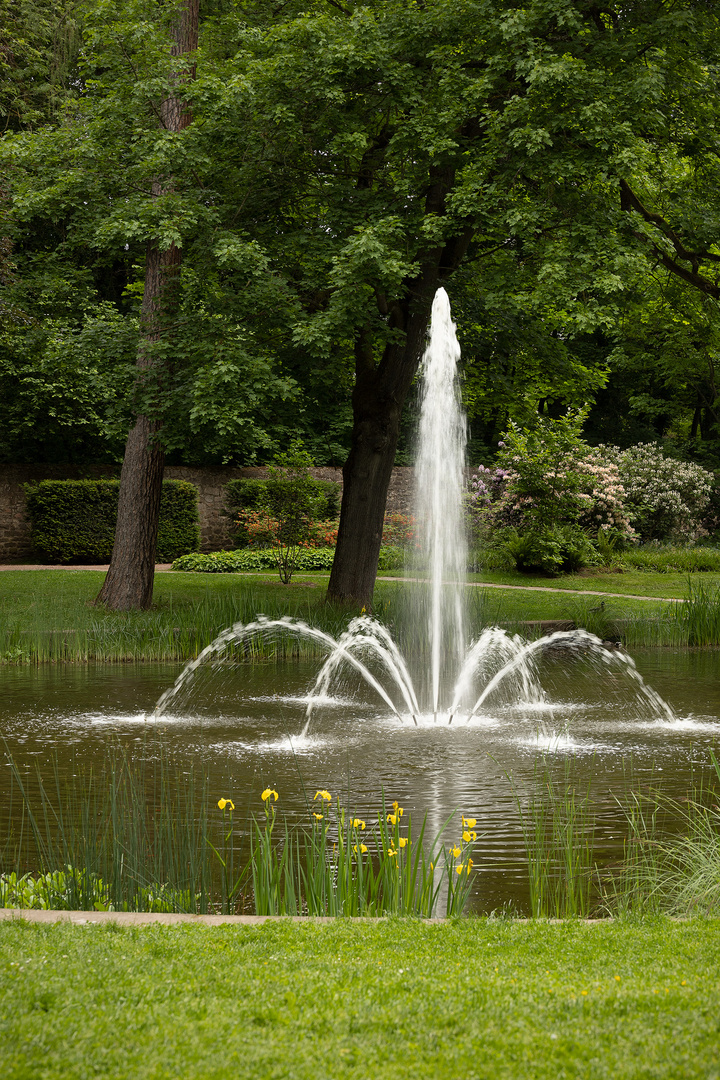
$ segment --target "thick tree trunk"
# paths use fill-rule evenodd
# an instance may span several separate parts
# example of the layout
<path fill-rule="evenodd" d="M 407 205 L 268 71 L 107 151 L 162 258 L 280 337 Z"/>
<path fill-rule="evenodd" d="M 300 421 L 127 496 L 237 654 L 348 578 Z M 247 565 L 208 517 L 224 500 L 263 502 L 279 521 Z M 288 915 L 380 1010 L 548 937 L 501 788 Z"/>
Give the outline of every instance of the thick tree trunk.
<path fill-rule="evenodd" d="M 356 381 L 352 399 L 354 418 L 351 447 L 343 472 L 344 485 L 337 545 L 327 593 L 327 600 L 356 603 L 370 610 L 376 577 L 388 488 L 396 454 L 402 408 L 424 350 L 433 298 L 440 279 L 435 265 L 413 284 L 405 311 L 396 313 L 396 320 L 404 323 L 405 339 L 403 345 L 389 345 L 376 369 L 365 333 L 361 333 L 356 344 Z"/>
<path fill-rule="evenodd" d="M 152 600 L 164 458 L 164 452 L 160 438 L 161 420 L 140 412 L 128 438 L 121 475 L 117 523 L 110 567 L 96 601 L 116 610 L 150 607 Z M 150 241 L 147 248 L 142 314 L 143 336 L 138 350 L 137 371 L 137 388 L 159 401 L 162 391 L 163 371 L 153 350 L 163 332 L 167 332 L 175 303 L 182 252 L 174 245 L 162 251 L 156 242 Z M 173 33 L 172 55 L 179 56 L 195 50 L 198 44 L 199 0 L 186 0 L 179 9 Z M 161 122 L 167 130 L 177 132 L 187 127 L 191 120 L 190 112 L 179 96 L 171 95 L 160 105 Z M 153 198 L 160 195 L 172 184 L 156 181 L 153 185 Z M 194 67 L 187 67 L 180 81 L 184 82 L 194 77 Z"/>
<path fill-rule="evenodd" d="M 473 236 L 469 228 L 447 241 L 445 246 L 427 252 L 420 275 L 408 284 L 404 298 L 387 311 L 379 304 L 392 327 L 403 332 L 405 340 L 387 346 L 378 365 L 374 361 L 369 327 L 359 332 L 355 347 L 356 380 L 352 398 L 354 420 L 350 451 L 343 470 L 344 483 L 338 539 L 327 592 L 327 601 L 351 603 L 371 610 L 388 490 L 396 453 L 402 407 L 424 352 L 433 300 L 437 288 L 460 264 Z M 437 183 L 427 192 L 426 210 L 441 214 L 453 174 L 449 171 L 436 177 Z"/>

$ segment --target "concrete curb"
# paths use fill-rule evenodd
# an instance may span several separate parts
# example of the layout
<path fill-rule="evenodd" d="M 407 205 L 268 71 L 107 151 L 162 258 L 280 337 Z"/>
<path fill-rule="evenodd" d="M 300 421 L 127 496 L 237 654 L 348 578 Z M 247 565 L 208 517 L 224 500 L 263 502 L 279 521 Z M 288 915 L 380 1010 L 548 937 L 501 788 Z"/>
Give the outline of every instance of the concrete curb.
<path fill-rule="evenodd" d="M 175 913 L 45 910 L 0 908 L 0 922 L 21 920 L 41 924 L 69 923 L 73 925 L 103 924 L 110 923 L 129 926 L 156 924 L 162 925 L 191 924 L 209 926 L 231 925 L 246 926 L 260 925 L 268 921 L 307 923 L 331 923 L 339 921 L 332 917 L 229 915 L 206 915 Z M 380 921 L 377 919 L 356 919 L 361 922 Z"/>

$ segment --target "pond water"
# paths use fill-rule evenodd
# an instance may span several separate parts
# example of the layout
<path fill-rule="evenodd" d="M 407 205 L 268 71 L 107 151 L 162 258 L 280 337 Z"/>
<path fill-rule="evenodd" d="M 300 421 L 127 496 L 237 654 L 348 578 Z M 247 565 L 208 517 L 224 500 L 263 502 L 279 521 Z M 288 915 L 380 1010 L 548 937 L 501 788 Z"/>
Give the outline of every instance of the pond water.
<path fill-rule="evenodd" d="M 209 776 L 209 798 L 232 797 L 241 818 L 260 809 L 259 793 L 268 785 L 280 791 L 279 809 L 302 814 L 305 792 L 327 787 L 366 819 L 377 816 L 382 789 L 390 802 L 396 797 L 416 821 L 426 812 L 433 832 L 456 810 L 477 819 L 478 838 L 473 906 L 486 912 L 508 903 L 527 909 L 527 881 L 521 825 L 512 786 L 523 797 L 532 791 L 538 768 L 562 780 L 568 768 L 576 781 L 590 785 L 597 823 L 595 857 L 601 864 L 621 856 L 625 827 L 616 798 L 651 785 L 677 797 L 685 794 L 693 781 L 710 777 L 710 751 L 720 737 L 720 652 L 641 650 L 634 655 L 641 675 L 672 707 L 676 720 L 659 719 L 618 674 L 592 668 L 580 658 L 551 658 L 539 671 L 546 696 L 544 705 L 492 705 L 470 726 L 400 724 L 382 703 L 367 704 L 368 693 L 349 682 L 316 714 L 310 735 L 302 738 L 307 693 L 317 672 L 318 663 L 220 665 L 200 671 L 189 693 L 158 721 L 149 721 L 155 702 L 180 671 L 180 665 L 75 665 L 0 668 L 0 728 L 6 751 L 33 782 L 36 771 L 48 779 L 57 766 L 62 784 L 104 760 L 109 745 L 116 740 L 151 768 L 161 749 L 182 773 L 193 767 Z M 0 775 L 0 796 L 6 806 L 11 773 L 6 765 Z M 458 831 L 452 823 L 448 839 Z"/>

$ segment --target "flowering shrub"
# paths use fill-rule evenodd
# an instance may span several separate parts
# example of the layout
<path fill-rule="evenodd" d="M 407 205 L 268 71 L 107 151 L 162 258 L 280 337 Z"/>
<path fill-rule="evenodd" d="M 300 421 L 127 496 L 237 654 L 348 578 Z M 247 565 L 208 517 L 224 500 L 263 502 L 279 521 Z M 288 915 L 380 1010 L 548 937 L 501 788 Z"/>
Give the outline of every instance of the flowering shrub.
<path fill-rule="evenodd" d="M 582 518 L 592 512 L 592 495 L 585 489 L 594 487 L 593 474 L 578 467 L 588 448 L 579 434 L 585 415 L 583 410 L 570 411 L 558 421 L 540 417 L 534 430 L 524 430 L 513 423 L 504 437 L 498 459 L 499 468 L 494 471 L 484 470 L 476 475 L 476 507 L 485 503 L 485 517 L 495 537 L 503 543 L 520 569 L 540 569 L 551 573 L 577 568 L 593 558 L 593 550 L 582 524 Z"/>
<path fill-rule="evenodd" d="M 393 511 L 387 511 L 384 517 L 382 541 L 383 545 L 398 547 L 402 547 L 413 543 L 416 533 L 416 525 L 414 516 L 406 515 Z"/>
<path fill-rule="evenodd" d="M 702 533 L 703 515 L 708 505 L 713 484 L 713 474 L 695 464 L 667 457 L 657 444 L 637 444 L 623 451 L 614 446 L 597 447 L 597 453 L 602 460 L 616 466 L 625 492 L 624 505 L 625 511 L 643 540 L 696 540 Z"/>
<path fill-rule="evenodd" d="M 584 504 L 579 519 L 580 525 L 596 534 L 599 528 L 604 533 L 626 541 L 634 539 L 636 535 L 630 519 L 626 505 L 626 493 L 617 463 L 605 459 L 600 449 L 588 447 L 585 456 L 575 460 L 575 467 L 581 479 L 581 491 L 579 495 Z"/>

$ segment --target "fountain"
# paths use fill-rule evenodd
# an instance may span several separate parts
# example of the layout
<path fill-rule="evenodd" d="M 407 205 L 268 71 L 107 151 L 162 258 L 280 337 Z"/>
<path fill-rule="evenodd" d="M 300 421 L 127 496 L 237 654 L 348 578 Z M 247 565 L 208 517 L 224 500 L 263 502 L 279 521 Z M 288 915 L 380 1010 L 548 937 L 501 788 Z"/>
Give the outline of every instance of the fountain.
<path fill-rule="evenodd" d="M 415 727 L 472 725 L 489 719 L 484 713 L 491 702 L 495 709 L 520 704 L 536 718 L 540 730 L 547 736 L 547 699 L 538 676 L 537 661 L 554 653 L 566 658 L 581 656 L 595 667 L 621 676 L 644 714 L 672 721 L 675 715 L 662 698 L 644 683 L 631 658 L 621 651 L 605 648 L 598 638 L 584 630 L 560 631 L 530 643 L 497 627 L 484 630 L 468 649 L 464 600 L 467 553 L 462 504 L 466 432 L 458 385 L 457 368 L 460 352 L 447 294 L 441 287 L 433 302 L 429 341 L 421 367 L 422 390 L 417 463 L 417 506 L 421 529 L 422 552 L 428 580 L 427 658 L 420 662 L 429 674 L 429 701 L 420 700 L 407 663 L 386 627 L 366 614 L 353 619 L 338 640 L 300 620 L 259 618 L 247 624 L 237 624 L 224 631 L 194 660 L 189 663 L 157 703 L 153 717 L 159 720 L 191 685 L 198 670 L 209 664 L 216 665 L 229 658 L 234 647 L 254 637 L 295 636 L 315 641 L 328 654 L 309 692 L 301 738 L 309 737 L 315 714 L 349 671 L 357 674 L 398 723 Z M 447 700 L 443 700 L 443 685 L 454 672 Z"/>
<path fill-rule="evenodd" d="M 473 592 L 464 582 L 465 550 L 460 514 L 465 425 L 459 406 L 455 370 L 459 353 L 445 293 L 436 297 L 429 346 L 423 365 L 424 392 L 418 456 L 419 504 L 427 584 L 393 586 L 397 599 L 419 604 L 393 635 L 380 619 L 361 614 L 339 635 L 294 619 L 258 618 L 227 628 L 169 684 L 166 664 L 7 666 L 3 669 L 0 724 L 7 750 L 33 777 L 36 764 L 49 784 L 72 783 L 79 772 L 103 768 L 109 738 L 119 741 L 133 760 L 147 761 L 149 777 L 163 759 L 183 777 L 201 765 L 213 811 L 219 797 L 231 797 L 247 821 L 259 808 L 259 795 L 267 786 L 279 791 L 282 812 L 303 821 L 314 790 L 328 788 L 364 819 L 375 820 L 382 791 L 417 821 L 427 812 L 428 834 L 436 835 L 456 810 L 478 819 L 474 905 L 487 912 L 506 902 L 527 907 L 525 841 L 509 774 L 517 791 L 535 792 L 538 768 L 562 785 L 570 767 L 583 787 L 592 784 L 596 851 L 600 860 L 622 859 L 625 824 L 621 801 L 633 785 L 662 787 L 673 798 L 682 799 L 693 780 L 711 775 L 710 754 L 720 737 L 720 685 L 717 652 L 649 649 L 637 657 L 644 675 L 672 698 L 679 716 L 642 680 L 632 659 L 582 630 L 558 633 L 529 642 L 495 626 L 472 632 L 463 599 Z M 266 659 L 278 647 L 308 642 L 316 659 L 254 662 L 255 639 L 262 638 Z M 0 777 L 0 797 L 10 806 L 12 792 L 7 769 Z"/>

